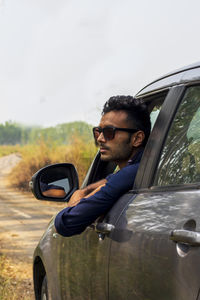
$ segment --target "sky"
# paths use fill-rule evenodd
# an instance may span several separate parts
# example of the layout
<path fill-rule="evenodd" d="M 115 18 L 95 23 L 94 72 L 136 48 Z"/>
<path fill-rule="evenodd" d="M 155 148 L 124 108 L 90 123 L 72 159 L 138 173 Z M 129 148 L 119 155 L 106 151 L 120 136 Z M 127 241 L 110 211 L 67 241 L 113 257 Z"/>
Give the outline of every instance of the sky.
<path fill-rule="evenodd" d="M 58 124 L 81 120 L 97 126 L 103 105 L 110 96 L 117 95 L 134 95 L 148 83 L 169 72 L 193 63 L 200 61 L 200 41 L 199 37 L 200 19 L 200 0 L 139 0 L 13 0 L 0 0 L 0 123 L 11 121 L 29 125 L 54 126 Z"/>

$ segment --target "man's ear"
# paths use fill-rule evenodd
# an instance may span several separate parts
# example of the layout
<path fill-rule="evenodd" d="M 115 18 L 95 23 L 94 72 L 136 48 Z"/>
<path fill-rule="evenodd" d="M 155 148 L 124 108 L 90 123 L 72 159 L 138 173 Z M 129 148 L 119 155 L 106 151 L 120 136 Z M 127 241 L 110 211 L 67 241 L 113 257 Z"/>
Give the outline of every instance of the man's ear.
<path fill-rule="evenodd" d="M 140 147 L 142 145 L 144 138 L 145 140 L 145 135 L 143 131 L 140 130 L 138 131 L 133 135 L 132 136 L 132 143 L 133 147 Z"/>

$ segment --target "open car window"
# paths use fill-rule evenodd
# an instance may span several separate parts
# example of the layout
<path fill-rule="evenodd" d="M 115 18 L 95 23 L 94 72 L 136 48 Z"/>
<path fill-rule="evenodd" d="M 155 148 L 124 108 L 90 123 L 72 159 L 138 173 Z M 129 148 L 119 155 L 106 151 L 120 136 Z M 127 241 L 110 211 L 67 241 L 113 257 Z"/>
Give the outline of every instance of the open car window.
<path fill-rule="evenodd" d="M 154 126 L 160 111 L 163 103 L 168 93 L 168 90 L 165 90 L 165 91 L 152 95 L 142 98 L 141 101 L 148 105 L 148 109 L 150 114 L 151 124 L 151 130 L 152 130 Z"/>

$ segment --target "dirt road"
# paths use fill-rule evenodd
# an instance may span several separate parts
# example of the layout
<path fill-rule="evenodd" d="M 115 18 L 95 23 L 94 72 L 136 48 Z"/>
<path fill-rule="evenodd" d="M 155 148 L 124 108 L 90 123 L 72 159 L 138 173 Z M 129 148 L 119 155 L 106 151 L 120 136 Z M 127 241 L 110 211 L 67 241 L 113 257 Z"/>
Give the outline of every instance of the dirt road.
<path fill-rule="evenodd" d="M 57 203 L 46 201 L 38 201 L 31 194 L 20 192 L 12 188 L 7 178 L 13 167 L 19 162 L 20 158 L 17 154 L 11 154 L 11 155 L 0 158 L 0 252 L 3 253 L 17 263 L 22 265 L 22 272 L 25 272 L 27 279 L 32 280 L 32 258 L 34 249 L 37 244 L 49 221 L 53 215 L 65 206 L 63 203 Z M 26 270 L 23 268 L 26 264 Z"/>

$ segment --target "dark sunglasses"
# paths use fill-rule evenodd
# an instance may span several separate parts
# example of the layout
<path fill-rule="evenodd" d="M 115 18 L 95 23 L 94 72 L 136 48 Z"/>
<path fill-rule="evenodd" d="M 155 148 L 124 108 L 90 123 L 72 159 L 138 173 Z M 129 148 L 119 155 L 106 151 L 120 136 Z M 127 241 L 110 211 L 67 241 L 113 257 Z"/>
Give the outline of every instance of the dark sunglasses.
<path fill-rule="evenodd" d="M 102 132 L 105 139 L 106 140 L 112 140 L 115 136 L 115 132 L 118 131 L 123 131 L 127 132 L 134 133 L 138 131 L 138 129 L 121 128 L 119 128 L 112 126 L 108 126 L 103 128 L 99 127 L 94 127 L 93 130 L 93 134 L 96 141 Z"/>

